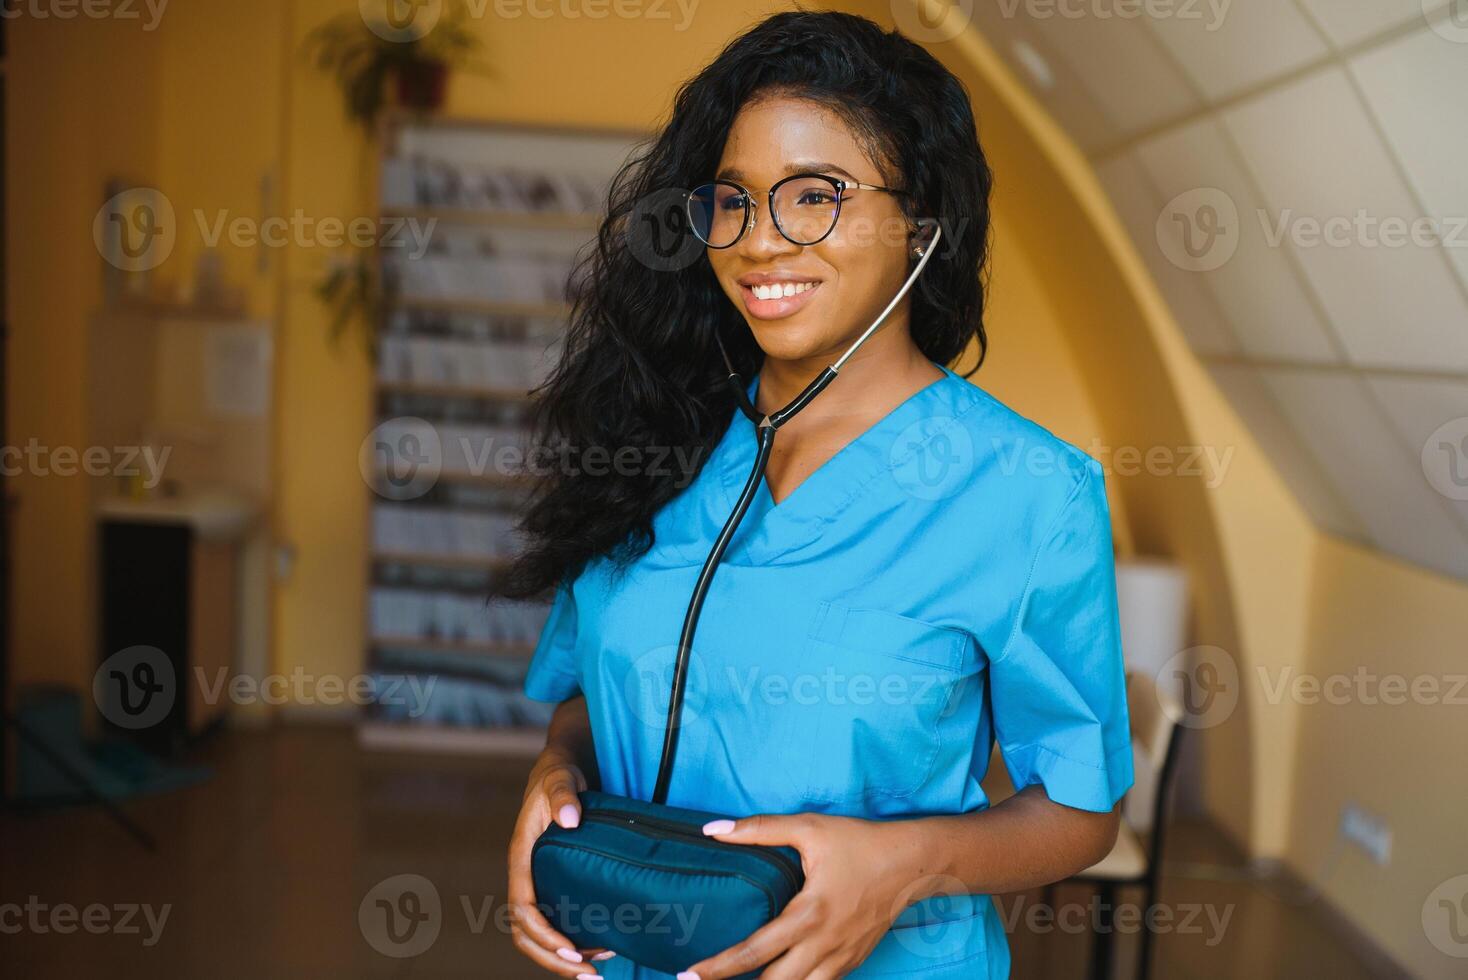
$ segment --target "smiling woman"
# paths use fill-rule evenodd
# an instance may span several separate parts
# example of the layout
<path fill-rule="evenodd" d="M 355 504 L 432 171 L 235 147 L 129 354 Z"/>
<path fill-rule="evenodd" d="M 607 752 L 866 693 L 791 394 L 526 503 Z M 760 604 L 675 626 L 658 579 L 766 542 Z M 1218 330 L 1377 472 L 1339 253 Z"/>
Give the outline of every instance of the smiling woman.
<path fill-rule="evenodd" d="M 863 19 L 829 12 L 773 16 L 733 42 L 679 93 L 670 122 L 616 182 L 597 249 L 583 269 L 566 353 L 538 402 L 540 438 L 586 451 L 671 446 L 702 462 L 691 484 L 624 468 L 600 477 L 573 466 L 545 478 L 524 525 L 529 543 L 504 588 L 514 595 L 554 589 L 554 603 L 525 682 L 529 696 L 560 703 L 510 845 L 510 890 L 518 948 L 559 975 L 716 980 L 759 973 L 774 980 L 891 974 L 937 978 L 1008 975 L 1007 942 L 990 894 L 1047 884 L 1087 867 L 1106 853 L 1116 833 L 1115 805 L 1132 781 L 1108 509 L 1100 464 L 969 383 L 946 366 L 972 344 L 982 352 L 990 177 L 963 86 L 920 47 Z M 795 895 L 756 892 L 679 946 L 621 932 L 579 904 L 687 904 L 691 875 L 761 880 L 777 854 L 800 867 L 769 886 L 799 885 Z M 686 231 L 679 262 L 647 262 L 636 241 L 647 200 L 677 200 L 663 230 Z M 1018 794 L 992 807 L 980 784 L 997 741 Z M 606 868 L 603 880 L 541 874 L 548 848 Z M 1062 465 L 1033 469 L 1002 464 L 1037 446 Z M 731 872 L 732 855 L 769 859 Z"/>

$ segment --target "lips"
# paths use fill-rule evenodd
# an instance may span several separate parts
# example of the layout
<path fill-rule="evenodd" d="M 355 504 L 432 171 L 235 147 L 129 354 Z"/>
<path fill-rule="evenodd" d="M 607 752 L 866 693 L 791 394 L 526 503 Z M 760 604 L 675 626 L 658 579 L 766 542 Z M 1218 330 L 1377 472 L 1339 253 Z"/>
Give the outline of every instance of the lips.
<path fill-rule="evenodd" d="M 820 280 L 805 280 L 783 276 L 749 275 L 739 280 L 741 294 L 746 308 L 750 315 L 759 319 L 778 319 L 792 315 L 805 305 L 822 284 Z"/>

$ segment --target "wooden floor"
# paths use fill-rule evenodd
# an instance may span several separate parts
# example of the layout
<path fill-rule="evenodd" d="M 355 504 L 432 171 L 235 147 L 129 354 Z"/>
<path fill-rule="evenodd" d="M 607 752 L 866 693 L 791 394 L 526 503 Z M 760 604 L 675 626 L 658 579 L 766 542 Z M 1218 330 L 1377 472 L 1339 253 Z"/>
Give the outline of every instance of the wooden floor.
<path fill-rule="evenodd" d="M 368 977 L 497 978 L 544 977 L 514 953 L 503 930 L 504 847 L 521 795 L 526 762 L 365 753 L 346 729 L 298 729 L 218 736 L 201 751 L 201 760 L 216 767 L 214 778 L 193 789 L 130 803 L 127 809 L 162 841 L 159 854 L 147 854 L 100 813 L 90 808 L 0 817 L 0 954 L 5 976 L 20 978 L 307 978 Z M 1168 863 L 1188 872 L 1165 880 L 1162 898 L 1176 919 L 1155 941 L 1157 978 L 1363 978 L 1371 975 L 1331 931 L 1318 909 L 1283 898 L 1278 888 L 1243 876 L 1234 855 L 1204 827 L 1182 825 Z M 1049 925 L 1038 894 L 1003 897 L 1000 908 L 1011 920 L 1016 978 L 1084 977 L 1089 947 L 1082 890 L 1062 888 L 1057 895 L 1065 927 Z M 359 922 L 359 908 L 384 900 L 411 914 L 402 901 L 405 881 L 426 896 L 419 879 L 393 879 L 412 874 L 431 881 L 442 907 L 436 939 L 423 932 L 387 936 L 378 911 Z M 1122 938 L 1117 976 L 1128 976 L 1135 934 Z M 422 953 L 408 946 L 432 938 Z"/>

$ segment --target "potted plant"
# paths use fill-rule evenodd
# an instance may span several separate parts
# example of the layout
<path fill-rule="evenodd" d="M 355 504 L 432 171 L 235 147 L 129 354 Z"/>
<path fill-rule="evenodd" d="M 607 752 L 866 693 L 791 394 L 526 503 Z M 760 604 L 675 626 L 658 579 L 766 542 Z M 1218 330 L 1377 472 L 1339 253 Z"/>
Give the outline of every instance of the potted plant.
<path fill-rule="evenodd" d="M 390 85 L 399 106 L 423 113 L 442 107 L 449 70 L 457 68 L 489 74 L 489 68 L 474 57 L 484 48 L 481 39 L 466 25 L 467 13 L 462 6 L 445 3 L 443 13 L 432 25 L 420 30 L 392 25 L 384 21 L 370 21 L 355 11 L 341 14 L 313 30 L 305 42 L 306 54 L 318 68 L 334 74 L 343 92 L 347 115 L 370 131 L 387 102 Z"/>

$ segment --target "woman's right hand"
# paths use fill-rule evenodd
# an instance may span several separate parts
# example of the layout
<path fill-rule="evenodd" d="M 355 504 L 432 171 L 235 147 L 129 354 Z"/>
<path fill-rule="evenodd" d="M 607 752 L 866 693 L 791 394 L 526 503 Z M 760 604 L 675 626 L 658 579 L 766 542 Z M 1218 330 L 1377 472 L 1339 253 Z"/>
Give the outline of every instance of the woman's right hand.
<path fill-rule="evenodd" d="M 576 949 L 568 939 L 553 927 L 537 907 L 531 862 L 532 846 L 553 820 L 563 828 L 572 829 L 579 825 L 581 811 L 577 793 L 587 788 L 587 781 L 580 767 L 564 753 L 549 746 L 538 758 L 529 777 L 522 807 L 511 839 L 508 857 L 509 879 L 508 895 L 510 904 L 512 937 L 517 948 L 534 962 L 555 974 L 569 978 L 598 976 L 593 960 L 605 960 L 616 954 L 600 949 Z"/>

